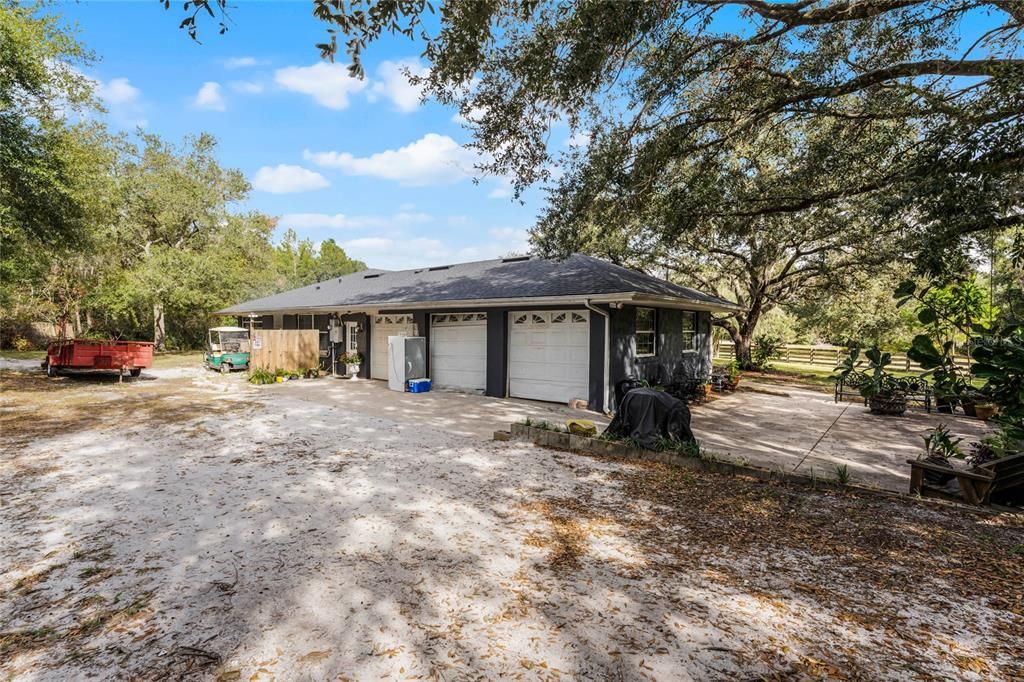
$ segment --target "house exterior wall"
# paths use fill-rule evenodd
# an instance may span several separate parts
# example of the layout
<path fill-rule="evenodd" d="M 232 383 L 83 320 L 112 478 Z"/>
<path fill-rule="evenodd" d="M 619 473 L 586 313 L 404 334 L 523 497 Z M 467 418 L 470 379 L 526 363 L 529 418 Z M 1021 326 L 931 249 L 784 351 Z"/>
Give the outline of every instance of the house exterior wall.
<path fill-rule="evenodd" d="M 656 353 L 650 357 L 637 357 L 635 339 L 637 306 L 628 305 L 618 309 L 601 305 L 596 307 L 608 314 L 609 368 L 609 393 L 613 393 L 617 382 L 631 376 L 656 384 L 666 383 L 679 376 L 693 377 L 711 370 L 711 336 L 710 313 L 697 312 L 696 351 L 682 350 L 682 310 L 656 308 Z M 487 362 L 485 395 L 500 398 L 507 397 L 509 354 L 509 314 L 517 311 L 538 310 L 588 310 L 584 305 L 532 305 L 497 307 L 483 306 L 410 310 L 397 307 L 379 311 L 383 314 L 413 314 L 417 334 L 427 338 L 428 377 L 430 372 L 430 315 L 457 312 L 487 312 Z M 606 317 L 590 310 L 589 378 L 588 402 L 591 409 L 600 410 L 613 405 L 604 405 L 605 394 L 604 377 L 605 367 Z M 352 313 L 339 316 L 343 322 L 359 322 L 361 327 L 357 341 L 358 349 L 364 358 L 359 377 L 369 379 L 372 347 L 371 314 Z M 275 328 L 295 329 L 297 325 L 295 314 L 284 313 L 273 315 Z M 326 316 L 317 315 L 316 322 L 326 321 Z M 343 372 L 344 368 L 339 366 L 336 371 Z"/>
<path fill-rule="evenodd" d="M 628 377 L 634 377 L 655 384 L 665 384 L 677 377 L 694 377 L 711 371 L 711 333 L 710 312 L 698 311 L 694 351 L 684 351 L 682 347 L 682 317 L 684 311 L 665 308 L 656 308 L 656 353 L 649 357 L 637 357 L 635 339 L 637 306 L 625 306 L 620 309 L 610 309 L 611 333 L 610 382 L 613 388 L 620 381 Z"/>

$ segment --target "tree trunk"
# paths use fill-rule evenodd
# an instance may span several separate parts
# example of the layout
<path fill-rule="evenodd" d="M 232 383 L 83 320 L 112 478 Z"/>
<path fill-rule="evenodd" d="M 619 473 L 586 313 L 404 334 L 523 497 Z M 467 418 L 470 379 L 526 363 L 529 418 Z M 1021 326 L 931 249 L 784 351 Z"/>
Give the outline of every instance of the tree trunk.
<path fill-rule="evenodd" d="M 165 350 L 166 342 L 164 310 L 162 302 L 156 301 L 153 306 L 154 322 L 154 350 L 161 351 Z"/>
<path fill-rule="evenodd" d="M 734 344 L 734 358 L 742 369 L 755 369 L 752 357 L 753 340 L 760 317 L 765 312 L 764 303 L 760 296 L 755 295 L 752 299 L 752 303 L 747 311 L 738 315 L 736 320 L 720 320 L 715 322 L 716 325 L 726 330 Z"/>
<path fill-rule="evenodd" d="M 737 332 L 738 341 L 733 341 L 736 345 L 736 358 L 739 362 L 739 366 L 745 370 L 759 370 L 764 368 L 754 367 L 754 334 L 758 329 L 758 324 L 761 320 L 761 315 L 764 311 L 764 303 L 759 296 L 751 303 L 751 308 L 741 320 Z M 742 357 L 740 357 L 740 348 L 742 348 Z"/>

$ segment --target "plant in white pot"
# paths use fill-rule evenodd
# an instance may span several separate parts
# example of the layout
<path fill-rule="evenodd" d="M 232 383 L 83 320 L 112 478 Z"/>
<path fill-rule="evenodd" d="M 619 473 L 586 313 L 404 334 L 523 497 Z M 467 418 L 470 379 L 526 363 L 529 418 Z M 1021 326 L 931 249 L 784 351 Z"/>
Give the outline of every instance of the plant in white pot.
<path fill-rule="evenodd" d="M 352 379 L 356 378 L 360 371 L 363 360 L 363 356 L 357 352 L 347 352 L 341 356 L 340 360 L 346 367 L 346 372 Z"/>

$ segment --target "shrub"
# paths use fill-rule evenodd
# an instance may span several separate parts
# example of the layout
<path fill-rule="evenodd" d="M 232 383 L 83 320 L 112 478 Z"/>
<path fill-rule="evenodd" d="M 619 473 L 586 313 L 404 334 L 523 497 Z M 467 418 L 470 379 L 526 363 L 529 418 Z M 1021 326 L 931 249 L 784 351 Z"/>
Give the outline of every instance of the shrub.
<path fill-rule="evenodd" d="M 275 382 L 276 378 L 275 374 L 265 369 L 260 368 L 250 368 L 249 371 L 248 382 L 257 385 L 271 384 Z"/>
<path fill-rule="evenodd" d="M 770 368 L 772 360 L 776 360 L 782 357 L 782 352 L 784 345 L 782 338 L 778 336 L 764 334 L 755 337 L 751 350 L 751 362 L 755 368 L 762 370 Z"/>

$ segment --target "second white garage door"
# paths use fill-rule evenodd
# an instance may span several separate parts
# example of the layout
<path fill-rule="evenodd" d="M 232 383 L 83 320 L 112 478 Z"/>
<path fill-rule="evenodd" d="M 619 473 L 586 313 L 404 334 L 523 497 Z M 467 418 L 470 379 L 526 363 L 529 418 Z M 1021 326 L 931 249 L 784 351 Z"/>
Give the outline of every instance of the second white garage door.
<path fill-rule="evenodd" d="M 416 331 L 412 314 L 384 314 L 374 316 L 371 337 L 371 378 L 388 380 L 388 336 L 414 336 Z"/>
<path fill-rule="evenodd" d="M 487 317 L 485 313 L 453 313 L 432 315 L 431 324 L 431 339 L 430 348 L 431 360 L 430 371 L 432 382 L 439 387 L 446 387 L 474 391 L 484 391 L 486 387 L 486 365 Z"/>
<path fill-rule="evenodd" d="M 589 395 L 589 311 L 533 311 L 510 313 L 509 368 L 509 396 L 565 403 L 573 399 L 587 399 Z"/>

